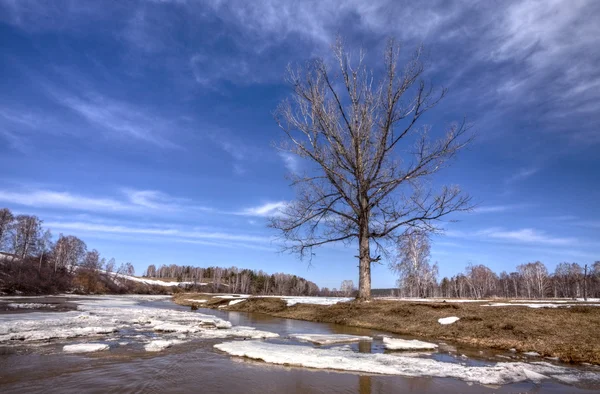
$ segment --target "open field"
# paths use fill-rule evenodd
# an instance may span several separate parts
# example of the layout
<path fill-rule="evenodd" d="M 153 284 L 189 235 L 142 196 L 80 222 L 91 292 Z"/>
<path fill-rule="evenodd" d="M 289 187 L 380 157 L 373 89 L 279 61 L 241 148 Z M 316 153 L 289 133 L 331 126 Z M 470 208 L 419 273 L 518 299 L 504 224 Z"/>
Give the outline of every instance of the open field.
<path fill-rule="evenodd" d="M 243 298 L 248 296 L 222 298 L 209 294 L 194 294 L 186 293 L 175 296 L 175 302 L 184 305 L 193 305 L 195 299 L 205 300 L 197 306 L 267 314 L 274 316 L 309 321 L 342 324 L 350 326 L 375 329 L 402 335 L 452 342 L 465 345 L 503 350 L 514 349 L 518 352 L 536 352 L 542 357 L 555 357 L 565 362 L 600 364 L 600 308 L 597 302 L 547 301 L 540 302 L 500 300 L 476 302 L 431 302 L 400 300 L 375 300 L 365 303 L 355 301 L 324 305 L 298 303 L 290 306 L 282 299 L 275 297 L 251 297 L 242 302 L 229 303 L 236 298 Z M 443 325 L 437 321 L 449 317 L 459 317 L 455 323 Z"/>

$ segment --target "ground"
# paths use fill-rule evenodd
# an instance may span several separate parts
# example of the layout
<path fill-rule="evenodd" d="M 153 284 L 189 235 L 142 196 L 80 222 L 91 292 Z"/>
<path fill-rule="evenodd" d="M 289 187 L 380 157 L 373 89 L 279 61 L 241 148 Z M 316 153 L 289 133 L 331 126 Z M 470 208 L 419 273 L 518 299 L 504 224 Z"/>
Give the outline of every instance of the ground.
<path fill-rule="evenodd" d="M 368 302 L 342 302 L 332 305 L 297 304 L 289 306 L 285 301 L 277 298 L 249 298 L 245 301 L 229 305 L 232 298 L 217 298 L 209 294 L 187 294 L 176 295 L 175 301 L 183 305 L 194 305 L 194 299 L 207 300 L 197 306 L 240 311 L 263 313 L 278 317 L 320 322 L 335 323 L 358 327 L 375 329 L 408 336 L 454 342 L 458 344 L 504 350 L 514 349 L 519 352 L 537 352 L 542 357 L 556 357 L 565 362 L 600 364 L 600 307 L 583 303 L 571 306 L 566 305 L 556 308 L 531 308 L 525 305 L 488 306 L 490 302 L 419 302 L 388 300 L 375 300 Z M 445 325 L 438 323 L 439 319 L 453 316 L 460 318 L 457 322 Z M 506 300 L 497 302 L 511 304 Z"/>

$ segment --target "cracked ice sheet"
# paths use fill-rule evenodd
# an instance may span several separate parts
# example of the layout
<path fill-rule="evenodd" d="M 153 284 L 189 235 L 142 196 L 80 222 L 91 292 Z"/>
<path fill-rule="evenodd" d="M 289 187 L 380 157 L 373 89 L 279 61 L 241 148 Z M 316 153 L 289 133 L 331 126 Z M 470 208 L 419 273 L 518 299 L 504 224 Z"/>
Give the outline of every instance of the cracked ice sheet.
<path fill-rule="evenodd" d="M 550 375 L 558 380 L 561 375 L 571 379 L 575 370 L 542 362 L 529 363 L 515 362 L 498 363 L 488 366 L 467 366 L 455 363 L 450 363 L 424 358 L 418 358 L 386 354 L 354 353 L 346 350 L 333 348 L 327 349 L 280 344 L 258 341 L 234 341 L 215 345 L 214 347 L 233 356 L 245 357 L 263 361 L 273 364 L 297 366 L 320 369 L 332 369 L 344 371 L 415 377 L 425 376 L 454 378 L 469 382 L 473 382 L 488 385 L 498 385 L 528 381 L 539 382 L 545 379 L 550 379 Z"/>
<path fill-rule="evenodd" d="M 340 343 L 354 342 L 365 341 L 372 341 L 372 338 L 368 336 L 360 336 L 340 334 L 289 334 L 290 338 L 293 338 L 302 341 L 314 343 L 320 345 L 328 345 Z"/>

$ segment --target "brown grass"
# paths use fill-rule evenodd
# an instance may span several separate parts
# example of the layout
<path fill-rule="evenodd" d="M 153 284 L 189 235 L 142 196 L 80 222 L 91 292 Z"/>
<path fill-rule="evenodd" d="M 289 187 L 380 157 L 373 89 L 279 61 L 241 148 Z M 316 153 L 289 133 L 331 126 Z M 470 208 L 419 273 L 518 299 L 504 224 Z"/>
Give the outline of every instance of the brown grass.
<path fill-rule="evenodd" d="M 263 313 L 279 317 L 318 322 L 333 323 L 380 330 L 403 335 L 449 341 L 465 345 L 506 350 L 513 348 L 520 352 L 534 351 L 548 357 L 558 357 L 565 362 L 584 362 L 600 364 L 600 308 L 582 305 L 569 308 L 545 308 L 535 309 L 519 306 L 487 307 L 480 304 L 422 303 L 376 300 L 367 303 L 361 302 L 340 303 L 330 306 L 299 304 L 289 307 L 282 300 L 275 298 L 251 298 L 246 301 L 226 308 L 230 310 Z M 438 318 L 456 316 L 461 319 L 454 324 L 442 325 L 437 322 Z M 216 307 L 230 301 L 214 299 L 201 306 Z M 177 298 L 193 298 L 188 294 Z"/>

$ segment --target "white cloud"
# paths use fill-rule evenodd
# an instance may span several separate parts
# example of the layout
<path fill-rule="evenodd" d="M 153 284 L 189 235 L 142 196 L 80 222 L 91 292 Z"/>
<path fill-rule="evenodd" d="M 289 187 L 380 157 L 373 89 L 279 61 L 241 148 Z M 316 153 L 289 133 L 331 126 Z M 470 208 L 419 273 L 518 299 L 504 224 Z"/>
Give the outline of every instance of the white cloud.
<path fill-rule="evenodd" d="M 492 205 L 488 206 L 480 206 L 476 207 L 473 211 L 475 213 L 488 213 L 505 212 L 524 207 L 524 205 L 498 205 L 490 206 Z"/>
<path fill-rule="evenodd" d="M 125 198 L 123 199 L 84 196 L 67 192 L 48 190 L 34 190 L 14 191 L 0 190 L 0 201 L 2 202 L 25 206 L 41 208 L 54 208 L 98 212 L 129 212 L 134 213 L 155 211 L 160 212 L 173 212 L 185 209 L 189 211 L 210 211 L 210 208 L 192 205 L 188 200 L 172 197 L 162 192 L 145 190 L 124 189 Z"/>
<path fill-rule="evenodd" d="M 155 237 L 159 237 L 161 241 L 170 241 L 192 243 L 213 246 L 217 246 L 251 248 L 265 250 L 271 250 L 267 245 L 271 244 L 272 238 L 264 236 L 245 234 L 235 234 L 223 232 L 205 231 L 196 231 L 192 229 L 182 228 L 165 228 L 156 226 L 148 227 L 136 227 L 120 225 L 86 222 L 52 221 L 54 222 L 46 222 L 45 226 L 49 228 L 55 232 L 59 231 L 82 232 L 89 234 L 107 234 L 123 236 L 132 236 L 143 235 Z"/>
<path fill-rule="evenodd" d="M 509 231 L 493 228 L 480 231 L 478 235 L 490 238 L 517 242 L 522 243 L 529 243 L 549 245 L 564 246 L 576 244 L 578 241 L 573 238 L 557 237 L 551 236 L 542 231 L 534 230 L 536 229 L 527 228 Z"/>
<path fill-rule="evenodd" d="M 245 209 L 237 214 L 243 215 L 264 217 L 273 216 L 280 214 L 282 210 L 287 206 L 287 203 L 283 201 L 273 202 L 268 203 L 258 206 Z"/>
<path fill-rule="evenodd" d="M 530 228 L 526 228 L 514 230 L 506 230 L 502 228 L 498 228 L 494 227 L 477 231 L 446 231 L 444 234 L 452 238 L 460 238 L 485 241 L 504 241 L 519 244 L 562 246 L 572 246 L 581 244 L 578 239 L 570 237 L 559 237 L 550 235 L 543 231 Z"/>
<path fill-rule="evenodd" d="M 299 174 L 301 169 L 301 164 L 299 159 L 298 156 L 288 152 L 278 152 L 278 154 L 283 161 L 285 166 L 289 172 L 296 174 Z"/>

